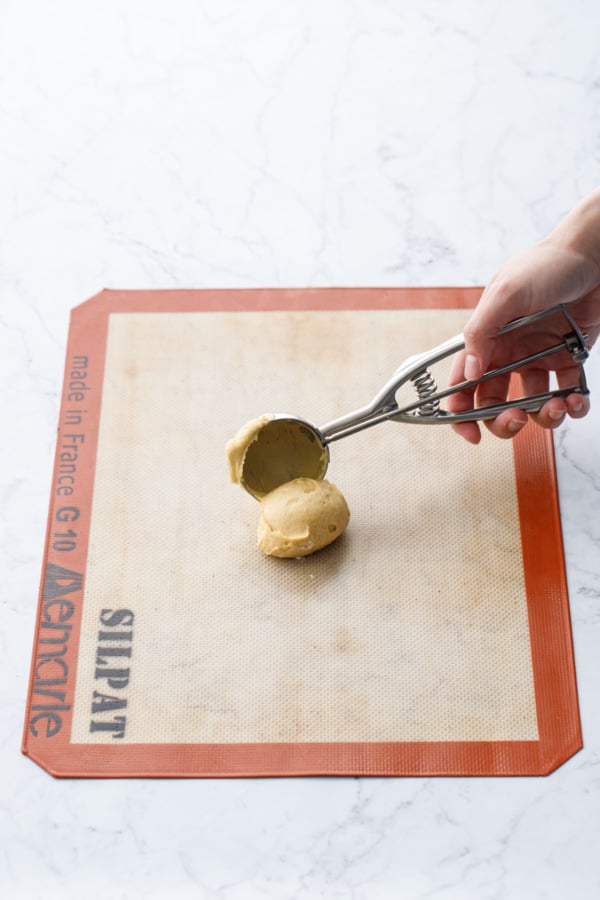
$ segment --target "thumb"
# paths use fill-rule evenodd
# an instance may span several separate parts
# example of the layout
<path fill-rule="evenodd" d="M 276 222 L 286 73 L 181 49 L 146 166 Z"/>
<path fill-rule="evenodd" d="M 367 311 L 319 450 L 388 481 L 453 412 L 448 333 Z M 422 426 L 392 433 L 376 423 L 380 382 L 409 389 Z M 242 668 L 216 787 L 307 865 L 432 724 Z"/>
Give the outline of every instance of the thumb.
<path fill-rule="evenodd" d="M 494 353 L 495 344 L 501 329 L 511 320 L 511 304 L 502 296 L 503 291 L 497 289 L 493 281 L 488 288 L 484 291 L 472 315 L 463 332 L 465 347 L 465 359 L 464 370 L 465 378 L 469 380 L 475 380 L 481 377 L 488 369 Z"/>
<path fill-rule="evenodd" d="M 477 380 L 483 375 L 489 366 L 493 354 L 494 343 L 502 326 L 486 326 L 485 321 L 482 326 L 478 319 L 472 318 L 464 330 L 463 335 L 465 344 L 464 375 L 467 380 Z"/>

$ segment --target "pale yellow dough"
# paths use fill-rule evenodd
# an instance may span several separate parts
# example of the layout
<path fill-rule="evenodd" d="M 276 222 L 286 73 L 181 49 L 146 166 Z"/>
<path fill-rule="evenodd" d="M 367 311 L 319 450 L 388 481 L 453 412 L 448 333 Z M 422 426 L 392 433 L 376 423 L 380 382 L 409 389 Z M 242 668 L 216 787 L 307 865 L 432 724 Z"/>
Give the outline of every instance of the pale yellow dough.
<path fill-rule="evenodd" d="M 284 558 L 306 556 L 330 544 L 342 534 L 349 522 L 350 512 L 347 503 L 338 488 L 329 481 L 306 478 L 299 478 L 281 485 L 264 497 L 261 502 L 261 516 L 258 528 L 258 546 L 265 554 Z"/>
<path fill-rule="evenodd" d="M 247 422 L 237 433 L 234 438 L 230 439 L 227 443 L 226 448 L 226 454 L 228 463 L 230 479 L 231 483 L 242 483 L 243 470 L 244 462 L 248 448 L 256 439 L 266 423 L 270 421 L 274 416 L 266 414 Z"/>
<path fill-rule="evenodd" d="M 327 470 L 328 453 L 311 429 L 299 420 L 266 414 L 249 422 L 240 429 L 234 438 L 227 443 L 226 450 L 231 481 L 240 484 L 258 500 L 282 484 L 299 477 L 322 478 Z"/>
<path fill-rule="evenodd" d="M 267 555 L 282 557 L 298 557 L 308 555 L 330 544 L 343 533 L 349 522 L 350 512 L 344 497 L 335 485 L 322 478 L 327 466 L 327 453 L 310 432 L 300 424 L 267 414 L 247 422 L 227 444 L 226 451 L 231 481 L 245 487 L 261 504 L 261 516 L 258 528 L 258 547 Z"/>

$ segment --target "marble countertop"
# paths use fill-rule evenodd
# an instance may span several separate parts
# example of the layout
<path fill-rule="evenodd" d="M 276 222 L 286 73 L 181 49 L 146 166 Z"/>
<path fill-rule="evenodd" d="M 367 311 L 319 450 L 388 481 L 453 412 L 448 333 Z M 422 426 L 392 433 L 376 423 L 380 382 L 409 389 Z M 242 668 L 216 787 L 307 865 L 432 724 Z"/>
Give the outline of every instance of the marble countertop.
<path fill-rule="evenodd" d="M 504 261 L 541 237 L 600 180 L 600 13 L 596 0 L 525 2 L 347 0 L 105 0 L 101 2 L 5 0 L 0 9 L 1 237 L 0 360 L 3 428 L 0 518 L 2 565 L 0 887 L 13 898 L 156 898 L 418 900 L 525 900 L 600 897 L 600 419 L 596 408 L 585 420 L 566 423 L 556 435 L 557 462 L 585 749 L 546 779 L 294 779 L 211 781 L 56 781 L 19 753 L 70 308 L 104 288 L 453 285 L 482 285 Z M 600 396 L 600 356 L 596 348 L 587 366 L 593 396 Z"/>

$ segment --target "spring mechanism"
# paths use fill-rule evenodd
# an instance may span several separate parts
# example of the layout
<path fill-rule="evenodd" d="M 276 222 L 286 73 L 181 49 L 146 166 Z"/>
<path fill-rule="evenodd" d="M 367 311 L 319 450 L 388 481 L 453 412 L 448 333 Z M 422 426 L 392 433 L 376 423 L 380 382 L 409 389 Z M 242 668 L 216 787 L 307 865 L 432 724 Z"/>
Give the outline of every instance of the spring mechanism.
<path fill-rule="evenodd" d="M 439 400 L 429 400 L 438 390 L 436 382 L 429 369 L 424 369 L 412 376 L 411 380 L 417 392 L 419 399 L 423 401 L 416 412 L 416 415 L 426 417 L 437 416 L 439 412 L 440 404 Z"/>

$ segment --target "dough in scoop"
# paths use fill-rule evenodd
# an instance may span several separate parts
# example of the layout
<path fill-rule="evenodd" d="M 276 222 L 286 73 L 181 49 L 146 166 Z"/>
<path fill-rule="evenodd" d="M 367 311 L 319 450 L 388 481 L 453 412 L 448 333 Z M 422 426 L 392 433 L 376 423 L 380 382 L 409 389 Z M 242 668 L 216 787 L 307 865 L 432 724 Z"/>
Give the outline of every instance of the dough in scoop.
<path fill-rule="evenodd" d="M 335 485 L 328 481 L 302 477 L 281 485 L 266 495 L 261 502 L 261 516 L 258 528 L 258 546 L 265 554 L 284 558 L 306 556 L 330 544 L 343 533 L 350 519 L 350 512 L 344 497 Z"/>
<path fill-rule="evenodd" d="M 247 423 L 238 432 L 227 444 L 226 451 L 231 481 L 239 484 L 259 500 L 279 486 L 300 477 L 321 479 L 326 471 L 329 458 L 328 450 L 324 447 L 312 427 L 296 418 L 266 414 Z"/>

